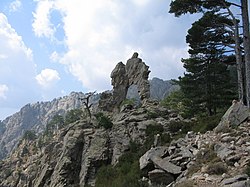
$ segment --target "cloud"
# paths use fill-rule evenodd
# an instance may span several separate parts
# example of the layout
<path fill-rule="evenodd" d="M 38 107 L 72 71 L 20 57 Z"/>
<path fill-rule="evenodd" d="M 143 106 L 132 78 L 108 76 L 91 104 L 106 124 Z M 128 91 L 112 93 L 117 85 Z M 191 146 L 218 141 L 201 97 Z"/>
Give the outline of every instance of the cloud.
<path fill-rule="evenodd" d="M 39 84 L 44 88 L 48 88 L 52 86 L 54 84 L 59 80 L 60 80 L 59 74 L 56 70 L 50 69 L 45 69 L 41 71 L 41 73 L 36 76 L 36 79 L 38 83 Z"/>
<path fill-rule="evenodd" d="M 0 52 L 0 79 L 2 84 L 1 87 L 1 97 L 6 99 L 0 100 L 0 113 L 4 113 L 4 108 L 18 108 L 31 101 L 33 101 L 37 98 L 38 94 L 37 84 L 35 79 L 36 71 L 36 67 L 33 61 L 33 54 L 32 50 L 25 45 L 22 39 L 12 27 L 9 23 L 6 16 L 2 13 L 0 13 Z"/>
<path fill-rule="evenodd" d="M 6 99 L 7 98 L 6 96 L 6 92 L 10 89 L 6 86 L 8 85 L 2 84 L 0 84 L 0 100 L 1 98 Z"/>
<path fill-rule="evenodd" d="M 192 19 L 188 18 L 180 24 L 181 20 L 176 18 L 168 13 L 169 2 L 163 1 L 133 0 L 124 1 L 100 0 L 85 1 L 79 0 L 53 0 L 49 1 L 38 1 L 33 25 L 40 22 L 39 29 L 34 29 L 35 33 L 39 36 L 43 35 L 49 38 L 54 37 L 57 28 L 51 24 L 53 20 L 49 17 L 52 11 L 59 11 L 62 16 L 61 24 L 65 33 L 64 41 L 66 48 L 66 52 L 57 56 L 55 52 L 51 57 L 52 60 L 56 60 L 65 65 L 70 73 L 76 77 L 82 84 L 84 88 L 91 90 L 103 90 L 110 87 L 110 73 L 115 66 L 120 61 L 124 62 L 132 55 L 134 51 L 138 51 L 143 59 L 150 67 L 154 72 L 150 74 L 165 79 L 177 78 L 184 71 L 181 64 L 180 59 L 186 55 L 185 32 L 191 25 Z"/>
<path fill-rule="evenodd" d="M 55 51 L 50 55 L 50 60 L 53 62 L 58 62 L 60 58 L 59 54 Z"/>
<path fill-rule="evenodd" d="M 53 2 L 48 0 L 38 1 L 38 5 L 36 10 L 35 13 L 33 11 L 34 21 L 32 25 L 33 30 L 36 36 L 41 37 L 47 37 L 52 39 L 55 31 L 55 29 L 50 21 L 50 10 L 51 10 L 53 6 Z"/>
<path fill-rule="evenodd" d="M 19 10 L 22 6 L 22 4 L 20 0 L 16 0 L 12 2 L 11 2 L 9 6 L 9 11 L 11 12 L 15 12 Z"/>

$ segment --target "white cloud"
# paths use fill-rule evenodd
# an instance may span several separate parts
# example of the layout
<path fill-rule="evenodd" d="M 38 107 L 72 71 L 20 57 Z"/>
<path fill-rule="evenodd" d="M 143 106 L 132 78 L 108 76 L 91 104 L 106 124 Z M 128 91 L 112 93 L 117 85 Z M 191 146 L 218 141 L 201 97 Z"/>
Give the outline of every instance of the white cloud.
<path fill-rule="evenodd" d="M 55 51 L 50 55 L 50 59 L 52 62 L 56 62 L 59 61 L 60 57 L 58 53 Z"/>
<path fill-rule="evenodd" d="M 38 5 L 36 10 L 34 14 L 33 12 L 34 20 L 34 21 L 32 25 L 33 30 L 36 36 L 41 37 L 48 37 L 52 39 L 55 31 L 55 29 L 51 22 L 50 21 L 50 10 L 51 10 L 53 6 L 53 2 L 48 0 L 38 1 Z"/>
<path fill-rule="evenodd" d="M 56 70 L 50 69 L 45 69 L 41 71 L 41 73 L 36 76 L 36 79 L 38 83 L 39 84 L 44 88 L 48 88 L 52 86 L 54 84 L 59 80 L 60 80 L 59 74 Z"/>
<path fill-rule="evenodd" d="M 20 0 L 16 0 L 12 2 L 11 2 L 9 6 L 9 11 L 11 12 L 15 12 L 19 10 L 22 6 L 22 4 Z"/>
<path fill-rule="evenodd" d="M 1 87 L 1 97 L 6 98 L 6 99 L 0 101 L 0 113 L 6 108 L 16 108 L 20 107 L 29 102 L 34 100 L 35 96 L 37 99 L 37 84 L 35 79 L 36 71 L 35 65 L 33 59 L 32 50 L 25 45 L 23 41 L 21 36 L 15 31 L 9 23 L 6 16 L 2 13 L 0 13 L 0 67 L 0 81 L 6 85 Z M 8 87 L 8 90 L 5 88 Z"/>
<path fill-rule="evenodd" d="M 132 55 L 134 51 L 139 51 L 141 56 L 155 73 L 151 74 L 161 78 L 166 79 L 176 78 L 184 72 L 180 60 L 186 53 L 182 50 L 186 50 L 185 39 L 185 30 L 191 25 L 191 21 L 187 19 L 185 23 L 180 24 L 180 19 L 176 19 L 173 15 L 168 14 L 169 2 L 164 1 L 132 0 L 128 1 L 98 0 L 87 1 L 81 0 L 54 0 L 48 1 L 44 0 L 37 3 L 37 8 L 34 14 L 34 23 L 42 23 L 36 33 L 39 37 L 42 35 L 51 38 L 56 29 L 51 23 L 50 13 L 54 11 L 59 11 L 62 16 L 62 23 L 65 35 L 65 44 L 67 51 L 59 57 L 59 61 L 67 67 L 68 71 L 76 77 L 83 84 L 84 88 L 91 90 L 103 90 L 110 87 L 110 73 L 115 66 L 120 61 L 125 61 Z M 57 52 L 51 55 L 52 60 L 58 60 Z"/>
<path fill-rule="evenodd" d="M 0 54 L 0 59 L 6 59 L 8 57 L 4 54 Z"/>
<path fill-rule="evenodd" d="M 6 92 L 10 89 L 6 86 L 8 85 L 2 84 L 0 84 L 0 98 L 6 99 L 7 97 L 6 96 Z"/>
<path fill-rule="evenodd" d="M 2 39 L 1 42 L 1 55 L 5 57 L 5 58 L 8 57 L 8 52 L 11 56 L 14 53 L 22 53 L 30 60 L 32 60 L 33 56 L 32 51 L 30 48 L 27 48 L 22 40 L 22 37 L 18 35 L 8 22 L 7 17 L 2 13 L 0 13 L 0 39 Z M 11 53 L 10 51 L 11 49 Z"/>

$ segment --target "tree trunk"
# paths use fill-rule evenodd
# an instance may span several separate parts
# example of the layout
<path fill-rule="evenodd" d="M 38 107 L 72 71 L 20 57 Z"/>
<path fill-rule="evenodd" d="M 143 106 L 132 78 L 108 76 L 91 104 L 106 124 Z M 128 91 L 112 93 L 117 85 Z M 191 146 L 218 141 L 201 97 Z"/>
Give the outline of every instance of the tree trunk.
<path fill-rule="evenodd" d="M 246 95 L 247 105 L 249 109 L 250 107 L 250 41 L 249 24 L 248 7 L 248 0 L 241 0 L 242 13 L 243 31 L 243 40 L 244 50 L 245 62 L 245 66 L 246 72 L 245 70 L 246 80 Z"/>
<path fill-rule="evenodd" d="M 236 60 L 237 72 L 238 94 L 238 98 L 241 102 L 246 104 L 246 97 L 245 90 L 244 69 L 242 59 L 242 54 L 240 37 L 239 30 L 239 25 L 238 21 L 235 17 L 231 10 L 230 9 L 226 4 L 224 0 L 223 2 L 228 12 L 232 19 L 234 25 L 234 29 L 233 30 L 234 34 L 233 38 L 235 42 L 235 52 Z"/>
<path fill-rule="evenodd" d="M 244 103 L 246 99 L 244 88 L 244 82 L 245 82 L 243 74 L 244 71 L 243 66 L 242 57 L 242 53 L 240 45 L 239 30 L 238 24 L 236 20 L 235 27 L 235 37 L 234 35 L 235 43 L 235 50 L 236 56 L 237 70 L 238 88 L 238 92 L 239 102 L 240 100 L 243 104 Z"/>

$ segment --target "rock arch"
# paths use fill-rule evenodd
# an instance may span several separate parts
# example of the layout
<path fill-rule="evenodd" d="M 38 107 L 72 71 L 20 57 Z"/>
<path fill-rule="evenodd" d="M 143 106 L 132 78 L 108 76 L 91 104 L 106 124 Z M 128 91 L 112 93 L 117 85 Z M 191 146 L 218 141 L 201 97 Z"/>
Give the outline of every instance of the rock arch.
<path fill-rule="evenodd" d="M 148 79 L 150 71 L 149 70 L 149 66 L 146 65 L 142 60 L 143 59 L 138 58 L 138 54 L 136 51 L 131 58 L 127 60 L 127 61 L 126 65 L 121 62 L 118 63 L 114 69 L 111 74 L 111 83 L 113 87 L 113 93 L 105 93 L 105 92 L 101 95 L 101 99 L 99 103 L 99 107 L 104 110 L 112 111 L 113 109 L 117 109 L 120 105 L 126 98 L 129 86 L 133 85 L 137 85 L 138 91 L 141 101 L 143 101 L 149 98 L 150 96 L 150 85 Z"/>

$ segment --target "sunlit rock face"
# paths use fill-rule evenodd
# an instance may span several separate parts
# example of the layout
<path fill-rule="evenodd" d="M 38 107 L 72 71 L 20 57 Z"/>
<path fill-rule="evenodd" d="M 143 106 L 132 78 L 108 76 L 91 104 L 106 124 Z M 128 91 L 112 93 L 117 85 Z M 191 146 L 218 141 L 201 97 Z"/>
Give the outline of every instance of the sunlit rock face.
<path fill-rule="evenodd" d="M 107 103 L 102 101 L 100 107 L 103 109 L 107 108 L 106 106 L 105 108 L 105 104 L 113 106 L 109 108 L 116 110 L 120 105 L 126 98 L 128 90 L 130 86 L 135 85 L 138 91 L 140 101 L 141 100 L 142 101 L 150 98 L 150 84 L 148 79 L 150 71 L 149 70 L 149 66 L 146 65 L 142 60 L 143 59 L 138 58 L 138 54 L 136 51 L 131 58 L 127 61 L 126 65 L 121 62 L 118 63 L 112 72 L 111 75 L 113 90 L 112 98 L 107 99 Z M 104 104 L 104 105 L 103 107 L 102 104 Z"/>
<path fill-rule="evenodd" d="M 56 114 L 63 115 L 68 111 L 74 109 L 81 107 L 81 102 L 80 104 L 79 98 L 85 96 L 85 94 L 78 92 L 72 92 L 70 95 L 58 98 L 51 101 L 43 102 L 39 102 L 31 104 L 28 104 L 22 107 L 20 111 L 7 118 L 2 122 L 4 127 L 0 134 L 0 159 L 5 158 L 16 146 L 25 131 L 30 130 L 34 130 L 37 134 L 43 131 L 46 125 Z M 100 97 L 98 94 L 91 97 L 91 103 L 96 105 Z"/>

